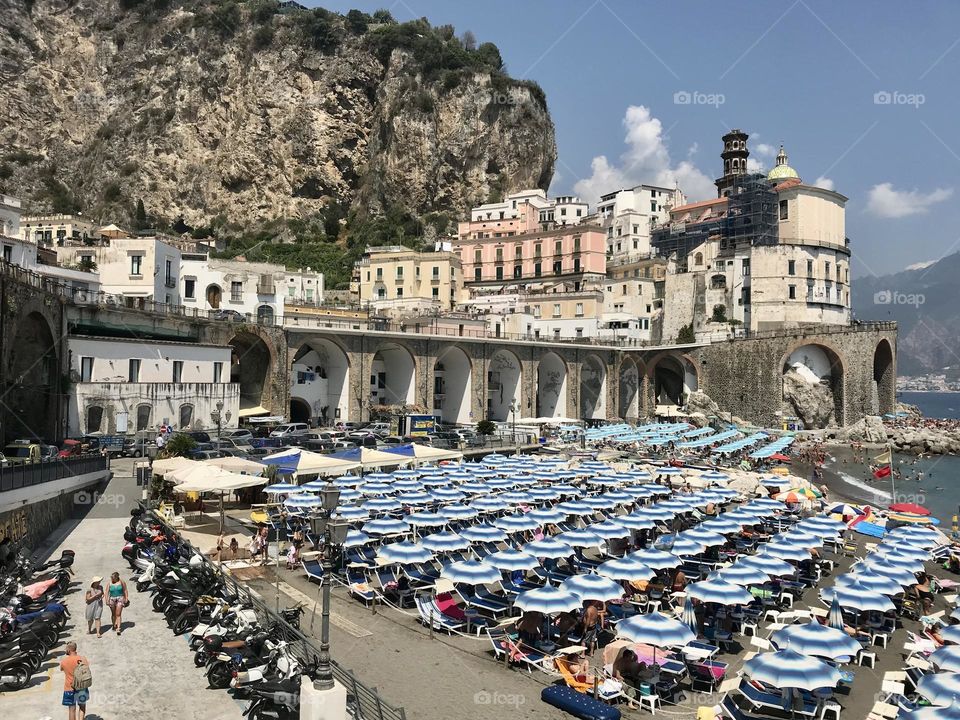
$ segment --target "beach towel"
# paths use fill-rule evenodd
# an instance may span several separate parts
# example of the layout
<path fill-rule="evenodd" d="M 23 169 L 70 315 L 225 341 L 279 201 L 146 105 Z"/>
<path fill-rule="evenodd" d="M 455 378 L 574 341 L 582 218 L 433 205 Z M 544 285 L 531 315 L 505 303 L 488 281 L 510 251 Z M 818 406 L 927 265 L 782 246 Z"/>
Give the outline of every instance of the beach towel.
<path fill-rule="evenodd" d="M 455 601 L 450 593 L 441 593 L 436 596 L 435 600 L 437 607 L 443 615 L 464 622 L 466 621 L 466 616 L 463 610 Z"/>

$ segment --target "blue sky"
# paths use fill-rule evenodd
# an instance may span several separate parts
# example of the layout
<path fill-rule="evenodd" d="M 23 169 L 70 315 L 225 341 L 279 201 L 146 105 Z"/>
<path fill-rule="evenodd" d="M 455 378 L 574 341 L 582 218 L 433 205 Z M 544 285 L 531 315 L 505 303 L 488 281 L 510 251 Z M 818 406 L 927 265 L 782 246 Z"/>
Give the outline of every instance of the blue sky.
<path fill-rule="evenodd" d="M 630 0 L 456 0 L 307 2 L 341 12 L 387 7 L 399 22 L 425 16 L 435 25 L 448 23 L 497 44 L 512 76 L 537 80 L 544 89 L 556 128 L 559 159 L 552 194 L 575 191 L 587 197 L 633 182 L 677 179 L 691 199 L 705 199 L 719 168 L 720 137 L 727 128 L 739 127 L 751 133 L 750 145 L 758 162 L 768 169 L 781 142 L 805 183 L 822 183 L 848 196 L 847 233 L 852 242 L 854 275 L 886 274 L 960 250 L 960 139 L 956 132 L 960 98 L 955 88 L 960 69 L 960 3 L 944 0 L 850 2 L 788 1 L 653 3 Z"/>

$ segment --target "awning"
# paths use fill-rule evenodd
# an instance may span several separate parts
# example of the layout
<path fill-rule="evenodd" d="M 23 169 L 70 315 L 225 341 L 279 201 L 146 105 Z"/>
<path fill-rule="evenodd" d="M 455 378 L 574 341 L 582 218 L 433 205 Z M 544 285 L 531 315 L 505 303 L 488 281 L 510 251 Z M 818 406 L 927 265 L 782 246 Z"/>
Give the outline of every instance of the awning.
<path fill-rule="evenodd" d="M 463 458 L 463 453 L 459 451 L 432 447 L 414 443 L 401 445 L 384 450 L 384 452 L 411 458 L 424 462 L 431 462 L 445 460 L 458 460 Z"/>
<path fill-rule="evenodd" d="M 152 463 L 152 472 L 157 475 L 166 475 L 166 473 L 182 468 L 200 464 L 196 461 L 185 457 L 176 456 L 164 459 L 156 460 Z"/>
<path fill-rule="evenodd" d="M 324 475 L 341 475 L 359 467 L 361 462 L 298 449 L 278 452 L 261 458 L 264 463 L 277 466 L 282 474 L 288 474 L 309 475 L 313 474 Z"/>
<path fill-rule="evenodd" d="M 242 418 L 255 416 L 268 415 L 270 411 L 262 406 L 256 406 L 254 407 L 239 409 L 238 416 Z"/>

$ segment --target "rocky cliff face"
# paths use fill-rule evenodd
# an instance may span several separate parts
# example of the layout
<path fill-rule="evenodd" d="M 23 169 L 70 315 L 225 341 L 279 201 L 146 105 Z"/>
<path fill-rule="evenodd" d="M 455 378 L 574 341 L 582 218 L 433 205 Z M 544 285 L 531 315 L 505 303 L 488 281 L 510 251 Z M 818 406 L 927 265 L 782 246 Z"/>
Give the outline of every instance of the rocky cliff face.
<path fill-rule="evenodd" d="M 309 217 L 336 199 L 365 214 L 401 206 L 419 215 L 439 210 L 454 215 L 505 190 L 549 185 L 556 153 L 553 127 L 540 88 L 511 80 L 498 71 L 499 55 L 484 65 L 449 32 L 445 36 L 420 21 L 403 26 L 349 19 L 321 11 L 280 14 L 275 3 L 208 0 L 183 4 L 149 0 L 0 0 L 0 184 L 38 210 L 84 209 L 91 216 L 125 219 L 141 197 L 148 211 L 170 219 L 182 216 L 189 225 L 205 225 L 219 217 L 243 225 L 269 219 Z"/>
<path fill-rule="evenodd" d="M 821 429 L 836 425 L 834 400 L 830 388 L 818 382 L 812 381 L 808 376 L 794 368 L 790 368 L 783 375 L 783 394 L 785 405 L 784 411 L 800 418 L 807 429 Z"/>

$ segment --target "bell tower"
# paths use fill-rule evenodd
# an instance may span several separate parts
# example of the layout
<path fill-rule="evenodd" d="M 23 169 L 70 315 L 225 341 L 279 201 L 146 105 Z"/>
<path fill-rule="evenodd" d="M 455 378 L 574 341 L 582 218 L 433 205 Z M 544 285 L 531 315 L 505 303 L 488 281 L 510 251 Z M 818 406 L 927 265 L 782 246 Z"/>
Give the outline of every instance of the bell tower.
<path fill-rule="evenodd" d="M 718 192 L 718 197 L 724 197 L 730 195 L 738 177 L 747 173 L 747 160 L 749 156 L 749 151 L 747 147 L 748 134 L 739 129 L 733 129 L 722 137 L 723 149 L 721 156 L 723 163 L 723 176 L 715 180 Z"/>

